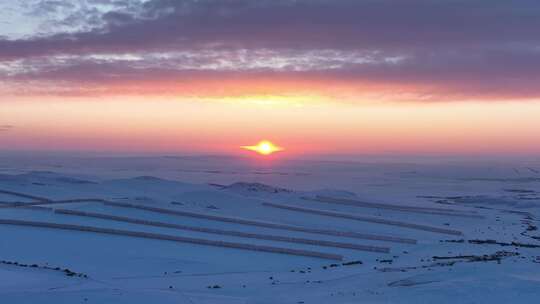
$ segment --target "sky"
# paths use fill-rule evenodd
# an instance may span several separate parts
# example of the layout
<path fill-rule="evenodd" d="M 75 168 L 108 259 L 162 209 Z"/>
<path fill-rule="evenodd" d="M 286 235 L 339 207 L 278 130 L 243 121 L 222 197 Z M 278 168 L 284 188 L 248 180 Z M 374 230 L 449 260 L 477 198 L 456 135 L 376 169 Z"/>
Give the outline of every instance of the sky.
<path fill-rule="evenodd" d="M 513 156 L 540 155 L 540 2 L 536 0 L 269 0 L 36 0 L 20 1 L 0 1 L 0 151 L 98 151 L 176 154 L 243 154 L 242 146 L 250 146 L 267 139 L 284 148 L 283 155 L 345 154 L 350 155 L 414 154 L 431 155 L 492 155 Z"/>

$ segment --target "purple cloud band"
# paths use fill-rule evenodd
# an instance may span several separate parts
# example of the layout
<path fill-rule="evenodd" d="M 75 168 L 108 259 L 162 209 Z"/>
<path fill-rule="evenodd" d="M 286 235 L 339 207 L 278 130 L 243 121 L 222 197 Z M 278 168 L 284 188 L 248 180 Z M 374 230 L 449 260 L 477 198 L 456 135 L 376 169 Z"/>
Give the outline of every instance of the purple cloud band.
<path fill-rule="evenodd" d="M 172 81 L 228 75 L 248 78 L 255 74 L 264 77 L 355 83 L 376 82 L 390 85 L 430 88 L 436 99 L 444 95 L 497 98 L 539 98 L 540 91 L 540 2 L 531 0 L 504 1 L 500 0 L 447 0 L 439 1 L 417 0 L 267 0 L 193 1 L 151 0 L 136 6 L 120 6 L 117 1 L 100 0 L 104 3 L 115 2 L 121 9 L 89 17 L 87 31 L 39 36 L 16 40 L 0 39 L 0 81 L 13 84 L 34 81 L 54 81 L 70 83 L 75 87 L 85 84 L 96 87 L 116 82 L 140 82 L 158 79 Z"/>

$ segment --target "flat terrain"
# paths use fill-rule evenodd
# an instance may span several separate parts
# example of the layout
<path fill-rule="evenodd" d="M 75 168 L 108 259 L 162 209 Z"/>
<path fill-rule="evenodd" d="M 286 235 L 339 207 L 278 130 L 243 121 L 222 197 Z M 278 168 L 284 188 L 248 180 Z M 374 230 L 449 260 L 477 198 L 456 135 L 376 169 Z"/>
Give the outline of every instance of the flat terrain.
<path fill-rule="evenodd" d="M 496 163 L 406 163 L 304 162 L 245 163 L 236 159 L 156 157 L 144 158 L 0 159 L 0 303 L 332 303 L 535 303 L 540 296 L 540 184 L 539 163 L 506 164 Z"/>

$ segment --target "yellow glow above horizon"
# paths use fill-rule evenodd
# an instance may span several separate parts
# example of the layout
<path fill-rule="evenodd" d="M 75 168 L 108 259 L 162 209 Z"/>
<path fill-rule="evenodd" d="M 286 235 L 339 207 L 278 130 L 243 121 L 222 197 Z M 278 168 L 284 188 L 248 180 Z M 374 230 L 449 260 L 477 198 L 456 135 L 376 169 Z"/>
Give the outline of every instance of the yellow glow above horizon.
<path fill-rule="evenodd" d="M 247 150 L 253 151 L 263 155 L 269 155 L 273 153 L 282 151 L 285 149 L 284 148 L 274 145 L 272 142 L 264 140 L 260 141 L 257 145 L 253 146 L 243 146 L 240 148 Z"/>
<path fill-rule="evenodd" d="M 342 154 L 456 154 L 538 155 L 540 151 L 538 132 L 540 128 L 540 101 L 470 102 L 409 103 L 405 102 L 358 102 L 353 104 L 335 101 L 305 102 L 302 106 L 277 98 L 274 104 L 250 103 L 247 98 L 239 101 L 212 102 L 196 98 L 132 96 L 99 98 L 95 97 L 76 98 L 44 96 L 39 98 L 23 97 L 0 100 L 0 126 L 11 126 L 0 131 L 0 150 L 64 150 L 167 153 L 197 153 L 240 154 L 242 144 L 253 142 L 256 148 L 262 133 L 280 140 L 280 146 L 286 147 L 287 156 Z M 253 100 L 258 96 L 252 95 L 249 99 Z M 268 94 L 267 100 L 275 98 Z"/>

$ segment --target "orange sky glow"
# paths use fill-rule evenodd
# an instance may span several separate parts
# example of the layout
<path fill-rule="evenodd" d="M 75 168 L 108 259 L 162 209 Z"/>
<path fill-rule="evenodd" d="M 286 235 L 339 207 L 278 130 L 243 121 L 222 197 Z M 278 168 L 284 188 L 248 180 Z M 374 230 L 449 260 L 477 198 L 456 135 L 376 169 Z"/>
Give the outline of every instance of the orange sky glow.
<path fill-rule="evenodd" d="M 287 155 L 332 154 L 430 153 L 439 154 L 540 154 L 540 103 L 519 101 L 497 102 L 468 101 L 439 103 L 374 101 L 347 103 L 327 96 L 275 95 L 252 96 L 246 95 L 217 97 L 153 96 L 62 97 L 51 96 L 16 98 L 0 102 L 0 121 L 10 129 L 0 133 L 0 144 L 4 150 L 79 150 L 124 152 L 238 154 L 243 153 L 239 147 L 249 145 L 267 139 L 287 149 L 282 153 Z"/>
<path fill-rule="evenodd" d="M 325 0 L 264 1 L 236 0 L 233 5 L 225 1 L 185 1 L 134 0 L 124 1 L 39 1 L 34 6 L 24 1 L 0 1 L 0 151 L 85 151 L 110 153 L 185 154 L 217 154 L 262 156 L 242 148 L 267 139 L 285 150 L 270 155 L 275 158 L 328 155 L 484 155 L 505 156 L 540 155 L 540 57 L 538 33 L 540 18 L 523 18 L 540 12 L 540 7 L 536 1 L 465 4 L 459 1 L 371 1 Z"/>

